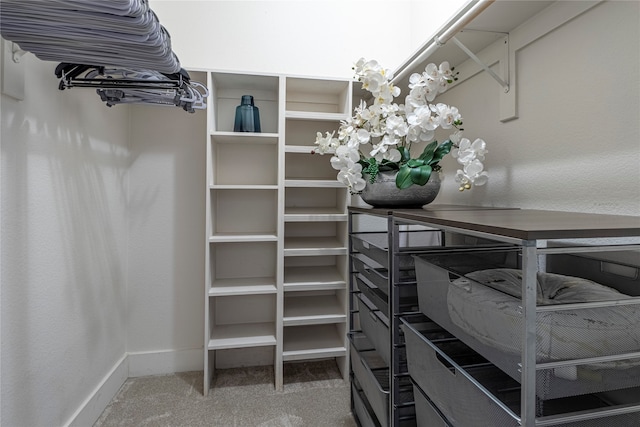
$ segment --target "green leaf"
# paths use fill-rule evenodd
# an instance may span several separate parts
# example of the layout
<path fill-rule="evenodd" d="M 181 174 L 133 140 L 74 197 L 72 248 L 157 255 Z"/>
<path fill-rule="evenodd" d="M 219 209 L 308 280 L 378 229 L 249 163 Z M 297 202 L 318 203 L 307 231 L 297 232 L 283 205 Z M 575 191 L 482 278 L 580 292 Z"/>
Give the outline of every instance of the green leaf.
<path fill-rule="evenodd" d="M 411 156 L 411 154 L 409 150 L 405 147 L 398 147 L 398 149 L 401 155 L 401 162 L 406 162 L 410 160 Z"/>
<path fill-rule="evenodd" d="M 420 159 L 410 159 L 407 163 L 408 166 L 412 168 L 418 167 L 424 165 L 425 163 L 425 161 Z"/>
<path fill-rule="evenodd" d="M 406 165 L 400 166 L 400 168 L 396 176 L 396 187 L 402 189 L 407 188 L 412 185 L 411 174 L 411 168 Z"/>
<path fill-rule="evenodd" d="M 419 157 L 419 159 L 424 160 L 425 163 L 430 163 L 433 157 L 435 149 L 436 149 L 437 145 L 437 141 L 433 141 L 427 145 L 423 151 L 423 152 Z"/>
<path fill-rule="evenodd" d="M 434 164 L 438 162 L 444 158 L 451 150 L 453 143 L 449 140 L 448 140 L 444 142 L 435 150 L 431 164 Z"/>
<path fill-rule="evenodd" d="M 383 159 L 379 164 L 379 171 L 391 171 L 398 170 L 399 167 L 397 163 L 395 162 L 390 161 L 386 159 Z"/>
<path fill-rule="evenodd" d="M 431 175 L 432 171 L 432 167 L 428 165 L 423 165 L 423 166 L 416 168 L 411 169 L 411 173 L 410 174 L 412 182 L 416 184 L 421 186 L 425 185 L 428 181 Z"/>

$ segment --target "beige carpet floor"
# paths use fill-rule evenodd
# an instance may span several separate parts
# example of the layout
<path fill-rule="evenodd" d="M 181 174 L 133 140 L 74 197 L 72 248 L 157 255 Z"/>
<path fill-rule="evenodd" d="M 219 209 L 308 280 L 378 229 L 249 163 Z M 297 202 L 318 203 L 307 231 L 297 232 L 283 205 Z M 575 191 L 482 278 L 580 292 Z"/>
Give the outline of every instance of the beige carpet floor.
<path fill-rule="evenodd" d="M 133 378 L 128 379 L 97 421 L 93 427 L 130 426 L 165 426 L 182 427 L 209 426 L 232 427 L 297 427 L 302 426 L 335 427 L 356 425 L 350 411 L 350 385 L 343 380 L 334 361 L 284 364 L 284 390 L 278 393 L 274 388 L 272 367 L 258 367 L 217 370 L 212 388 L 206 398 L 202 393 L 203 375 L 201 371 L 159 376 Z"/>

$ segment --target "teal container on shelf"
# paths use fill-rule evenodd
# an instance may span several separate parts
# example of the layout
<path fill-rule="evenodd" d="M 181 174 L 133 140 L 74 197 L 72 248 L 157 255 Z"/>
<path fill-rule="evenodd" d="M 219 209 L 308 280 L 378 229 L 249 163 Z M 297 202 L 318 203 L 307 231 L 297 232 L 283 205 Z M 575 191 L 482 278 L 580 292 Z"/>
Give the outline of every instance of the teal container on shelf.
<path fill-rule="evenodd" d="M 241 105 L 237 106 L 236 110 L 234 126 L 234 132 L 261 132 L 259 109 L 254 104 L 254 98 L 250 95 L 243 95 L 241 101 Z"/>

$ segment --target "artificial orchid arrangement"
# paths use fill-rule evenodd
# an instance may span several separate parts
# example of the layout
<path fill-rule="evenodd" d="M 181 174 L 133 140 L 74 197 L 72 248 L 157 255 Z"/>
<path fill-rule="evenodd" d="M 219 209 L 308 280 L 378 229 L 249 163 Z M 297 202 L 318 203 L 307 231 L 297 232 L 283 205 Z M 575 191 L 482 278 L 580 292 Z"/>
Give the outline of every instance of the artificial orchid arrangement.
<path fill-rule="evenodd" d="M 331 165 L 338 171 L 337 180 L 347 186 L 352 194 L 359 194 L 366 186 L 365 175 L 373 183 L 379 171 L 397 171 L 396 186 L 401 189 L 416 185 L 426 185 L 432 173 L 441 171 L 439 163 L 447 154 L 451 154 L 461 165 L 454 178 L 460 185 L 460 191 L 486 183 L 488 175 L 482 162 L 487 151 L 485 142 L 478 138 L 474 142 L 462 137 L 462 117 L 456 107 L 440 103 L 432 103 L 436 96 L 445 91 L 452 82 L 457 79 L 447 62 L 443 62 L 439 67 L 432 63 L 427 65 L 423 74 L 415 73 L 410 76 L 409 85 L 410 91 L 403 104 L 394 103 L 394 99 L 400 95 L 401 90 L 392 84 L 393 72 L 384 68 L 376 61 L 362 58 L 354 65 L 356 79 L 362 83 L 362 88 L 373 95 L 373 103 L 368 106 L 364 100 L 355 108 L 353 116 L 341 122 L 337 132 L 317 133 L 315 154 L 332 154 Z M 434 140 L 437 128 L 452 130 L 448 139 L 441 143 Z M 411 146 L 419 143 L 427 143 L 419 157 L 411 158 Z"/>

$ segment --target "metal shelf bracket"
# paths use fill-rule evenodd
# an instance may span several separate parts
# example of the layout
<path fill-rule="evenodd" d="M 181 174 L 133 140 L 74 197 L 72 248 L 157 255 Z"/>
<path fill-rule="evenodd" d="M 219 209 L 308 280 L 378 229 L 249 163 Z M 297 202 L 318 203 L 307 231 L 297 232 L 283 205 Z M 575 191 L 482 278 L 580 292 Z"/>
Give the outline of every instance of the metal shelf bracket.
<path fill-rule="evenodd" d="M 26 52 L 25 50 L 21 49 L 19 45 L 15 42 L 11 42 L 11 49 L 12 59 L 14 63 L 20 63 L 20 59 Z"/>
<path fill-rule="evenodd" d="M 506 81 L 502 78 L 469 49 L 459 40 L 455 36 L 450 39 L 463 51 L 475 62 L 479 65 L 497 81 L 503 88 L 505 93 L 508 93 L 510 89 L 509 80 L 509 57 L 508 34 L 506 34 L 505 43 L 505 54 L 504 63 L 507 67 L 506 72 Z"/>

